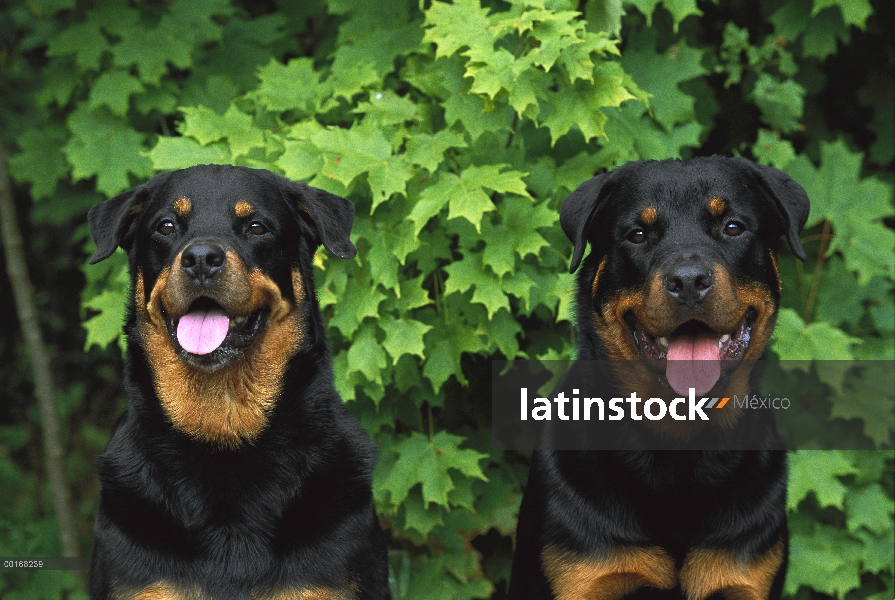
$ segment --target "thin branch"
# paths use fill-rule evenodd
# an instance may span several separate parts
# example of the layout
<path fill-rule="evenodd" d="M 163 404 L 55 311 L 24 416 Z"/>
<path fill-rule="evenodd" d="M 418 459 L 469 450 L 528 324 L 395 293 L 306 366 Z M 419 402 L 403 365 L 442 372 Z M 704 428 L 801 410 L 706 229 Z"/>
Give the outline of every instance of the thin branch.
<path fill-rule="evenodd" d="M 821 245 L 817 259 L 812 285 L 805 306 L 805 319 L 807 325 L 812 322 L 812 314 L 813 310 L 822 270 L 825 260 L 825 255 L 831 238 L 830 231 L 830 221 L 825 219 L 821 236 Z"/>
<path fill-rule="evenodd" d="M 6 256 L 7 272 L 14 295 L 19 320 L 33 368 L 35 394 L 41 419 L 45 466 L 58 524 L 63 554 L 69 557 L 77 557 L 79 553 L 69 492 L 64 476 L 63 459 L 63 445 L 61 440 L 59 416 L 55 405 L 50 364 L 39 325 L 33 288 L 28 274 L 23 247 L 23 242 L 18 230 L 16 213 L 8 171 L 6 150 L 0 136 L 0 231 Z"/>

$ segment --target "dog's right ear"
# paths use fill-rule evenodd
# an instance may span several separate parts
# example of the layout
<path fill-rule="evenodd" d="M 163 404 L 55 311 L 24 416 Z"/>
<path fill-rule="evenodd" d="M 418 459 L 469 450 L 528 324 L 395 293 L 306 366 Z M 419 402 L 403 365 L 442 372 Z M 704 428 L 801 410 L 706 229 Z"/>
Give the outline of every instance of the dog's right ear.
<path fill-rule="evenodd" d="M 127 235 L 132 223 L 143 207 L 143 201 L 148 194 L 150 183 L 147 183 L 93 206 L 89 211 L 87 216 L 90 232 L 97 248 L 96 252 L 90 260 L 88 264 L 94 264 L 112 255 L 118 246 L 129 252 L 133 237 Z"/>
<path fill-rule="evenodd" d="M 594 177 L 586 181 L 573 191 L 562 204 L 560 211 L 560 223 L 564 232 L 572 242 L 574 246 L 570 267 L 570 273 L 574 272 L 580 263 L 587 245 L 587 232 L 598 210 L 608 196 L 611 186 L 606 185 L 613 173 L 606 173 Z"/>

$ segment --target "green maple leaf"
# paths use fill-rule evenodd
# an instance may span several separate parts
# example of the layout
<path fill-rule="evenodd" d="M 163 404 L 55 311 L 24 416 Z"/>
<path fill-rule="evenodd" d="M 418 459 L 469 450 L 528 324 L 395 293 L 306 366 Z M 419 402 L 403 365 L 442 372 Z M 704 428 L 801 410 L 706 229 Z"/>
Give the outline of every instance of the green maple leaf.
<path fill-rule="evenodd" d="M 425 346 L 423 339 L 426 332 L 432 329 L 432 326 L 410 318 L 395 319 L 387 318 L 380 321 L 380 327 L 387 333 L 382 345 L 392 358 L 394 364 L 402 355 L 407 354 L 425 358 Z"/>
<path fill-rule="evenodd" d="M 469 134 L 473 143 L 485 133 L 495 133 L 510 130 L 510 120 L 507 116 L 507 112 L 491 106 L 487 106 L 485 100 L 475 95 L 464 93 L 459 93 L 449 97 L 443 104 L 445 111 L 445 121 L 450 127 L 459 122 Z M 511 109 L 506 110 L 512 115 Z"/>
<path fill-rule="evenodd" d="M 377 341 L 376 332 L 379 327 L 371 322 L 367 322 L 362 325 L 353 340 L 347 354 L 347 363 L 348 373 L 355 372 L 363 373 L 368 380 L 375 380 L 379 378 L 380 371 L 388 366 L 387 359 L 382 345 Z"/>
<path fill-rule="evenodd" d="M 236 159 L 248 153 L 253 149 L 266 147 L 263 131 L 256 127 L 251 116 L 241 111 L 235 105 L 230 105 L 224 115 L 220 115 L 212 110 L 203 106 L 195 107 L 185 107 L 181 109 L 185 118 L 180 130 L 183 135 L 193 137 L 204 146 L 220 140 L 226 139 L 230 147 L 232 158 Z"/>
<path fill-rule="evenodd" d="M 381 285 L 388 290 L 394 290 L 396 294 L 400 292 L 399 261 L 392 251 L 391 241 L 377 222 L 375 227 L 368 219 L 359 220 L 355 221 L 354 233 L 359 237 L 369 242 L 369 247 L 364 256 L 364 261 L 369 267 L 370 274 L 373 281 Z M 360 225 L 367 225 L 367 227 L 360 227 Z"/>
<path fill-rule="evenodd" d="M 863 154 L 850 151 L 843 140 L 832 143 L 821 142 L 821 165 L 817 168 L 803 155 L 799 155 L 785 170 L 804 187 L 811 201 L 811 211 L 806 227 L 811 227 L 826 219 L 830 221 L 835 234 L 828 248 L 828 253 L 840 251 L 850 269 L 857 271 L 859 282 L 864 286 L 877 274 L 890 280 L 895 279 L 895 255 L 890 251 L 895 243 L 895 234 L 881 222 L 892 214 L 892 186 L 874 178 L 860 178 Z M 853 199 L 860 199 L 860 211 L 854 210 Z"/>
<path fill-rule="evenodd" d="M 802 585 L 837 598 L 845 597 L 846 593 L 860 586 L 860 562 L 852 558 L 860 555 L 860 543 L 848 536 L 845 532 L 826 525 L 815 524 L 814 530 L 806 534 L 795 532 L 790 539 L 790 565 L 783 592 L 793 597 Z"/>
<path fill-rule="evenodd" d="M 419 117 L 419 111 L 417 106 L 412 100 L 405 96 L 399 96 L 392 91 L 388 90 L 380 92 L 374 92 L 370 94 L 368 101 L 359 103 L 352 112 L 358 114 L 364 114 L 375 122 L 378 127 L 402 124 L 409 121 L 416 121 Z"/>
<path fill-rule="evenodd" d="M 406 186 L 413 173 L 411 166 L 403 155 L 391 157 L 369 167 L 368 181 L 373 197 L 370 212 L 373 213 L 378 205 L 388 200 L 395 194 L 406 195 Z"/>
<path fill-rule="evenodd" d="M 297 181 L 308 181 L 316 175 L 324 165 L 324 159 L 319 149 L 309 140 L 283 140 L 284 152 L 276 161 L 277 166 L 281 168 L 287 178 Z"/>
<path fill-rule="evenodd" d="M 104 347 L 117 340 L 123 353 L 126 347 L 126 340 L 122 333 L 126 310 L 130 294 L 130 279 L 127 266 L 127 256 L 122 249 L 118 249 L 105 261 L 96 265 L 84 265 L 82 269 L 88 284 L 82 292 L 82 307 L 98 313 L 83 321 L 82 325 L 86 331 L 85 351 L 94 345 Z"/>
<path fill-rule="evenodd" d="M 104 347 L 122 337 L 122 328 L 124 323 L 128 296 L 127 291 L 113 290 L 104 290 L 99 294 L 88 299 L 82 303 L 83 308 L 98 311 L 96 315 L 85 320 L 82 324 L 86 332 L 85 351 L 94 345 Z"/>
<path fill-rule="evenodd" d="M 203 146 L 193 139 L 182 137 L 159 137 L 157 143 L 148 154 L 154 169 L 160 171 L 186 168 L 199 164 L 232 164 L 232 156 L 226 144 L 219 143 Z"/>
<path fill-rule="evenodd" d="M 463 148 L 467 146 L 462 134 L 448 129 L 443 129 L 434 134 L 419 132 L 411 133 L 407 139 L 405 158 L 411 163 L 422 167 L 431 173 L 435 173 L 439 165 L 444 161 L 446 151 L 450 148 Z"/>
<path fill-rule="evenodd" d="M 813 0 L 813 4 L 811 15 L 815 16 L 827 7 L 838 7 L 841 12 L 842 18 L 846 24 L 855 26 L 860 29 L 865 29 L 866 21 L 873 13 L 873 8 L 868 0 Z"/>
<path fill-rule="evenodd" d="M 759 163 L 781 169 L 785 169 L 795 158 L 796 154 L 791 142 L 780 138 L 778 134 L 765 129 L 759 129 L 757 139 L 753 147 L 753 154 Z"/>
<path fill-rule="evenodd" d="M 482 228 L 482 237 L 488 241 L 482 255 L 483 263 L 489 266 L 500 280 L 505 274 L 510 273 L 515 269 L 516 263 L 514 240 L 508 233 L 507 227 L 501 224 L 495 226 L 486 221 Z"/>
<path fill-rule="evenodd" d="M 365 121 L 348 129 L 337 128 L 327 129 L 319 129 L 310 135 L 310 140 L 321 150 L 324 157 L 324 165 L 321 171 L 321 175 L 335 180 L 347 187 L 361 174 L 391 158 L 391 145 L 381 130 L 371 123 Z"/>
<path fill-rule="evenodd" d="M 369 286 L 369 282 L 364 282 L 356 277 L 349 277 L 344 291 L 336 307 L 333 317 L 328 324 L 335 327 L 349 340 L 360 323 L 367 317 L 379 318 L 379 306 L 386 297 L 378 288 Z"/>
<path fill-rule="evenodd" d="M 71 54 L 75 55 L 75 61 L 81 71 L 98 70 L 103 53 L 110 49 L 109 42 L 100 30 L 99 24 L 93 21 L 89 21 L 73 25 L 64 29 L 50 41 L 47 50 L 47 56 L 53 57 Z"/>
<path fill-rule="evenodd" d="M 801 34 L 807 29 L 809 21 L 811 9 L 811 0 L 797 0 L 781 4 L 779 8 L 772 13 L 768 20 L 774 25 L 774 31 L 775 35 L 784 37 L 787 41 L 792 42 L 796 41 Z"/>
<path fill-rule="evenodd" d="M 474 287 L 472 303 L 481 303 L 486 307 L 490 319 L 501 308 L 510 309 L 508 298 L 502 290 L 499 279 L 483 267 L 483 254 L 471 252 L 465 254 L 463 259 L 456 261 L 445 267 L 445 271 L 450 275 L 445 283 L 445 296 L 455 293 L 462 293 Z"/>
<path fill-rule="evenodd" d="M 846 498 L 846 520 L 849 531 L 855 532 L 861 527 L 865 527 L 870 531 L 877 534 L 887 533 L 892 527 L 892 514 L 895 509 L 895 503 L 892 498 L 887 495 L 879 485 L 875 483 L 860 489 L 849 489 Z"/>
<path fill-rule="evenodd" d="M 803 53 L 804 57 L 815 57 L 822 60 L 828 56 L 837 52 L 837 46 L 839 42 L 846 44 L 850 41 L 851 33 L 847 24 L 843 22 L 841 13 L 834 10 L 827 10 L 821 12 L 812 18 L 802 40 Z"/>
<path fill-rule="evenodd" d="M 682 156 L 682 149 L 686 147 L 699 147 L 701 127 L 696 121 L 681 125 L 666 133 L 655 121 L 647 116 L 645 105 L 633 102 L 628 102 L 618 109 L 612 108 L 604 109 L 609 119 L 605 129 L 607 139 L 593 160 L 593 168 L 617 166 L 629 160 L 658 160 L 671 157 L 678 158 Z"/>
<path fill-rule="evenodd" d="M 457 176 L 450 173 L 441 172 L 434 184 L 428 186 L 419 193 L 419 198 L 414 204 L 408 218 L 414 225 L 414 238 L 418 238 L 421 231 L 432 218 L 439 213 L 448 203 L 450 199 L 448 193 L 456 187 L 459 180 Z"/>
<path fill-rule="evenodd" d="M 799 120 L 803 114 L 805 89 L 800 85 L 791 79 L 780 81 L 767 73 L 760 73 L 751 95 L 761 111 L 766 122 L 785 133 L 791 132 L 799 128 Z"/>
<path fill-rule="evenodd" d="M 626 100 L 635 99 L 625 86 L 626 76 L 617 62 L 600 62 L 595 68 L 594 84 L 578 82 L 572 90 L 565 90 L 547 95 L 554 110 L 552 114 L 543 121 L 542 125 L 550 129 L 552 146 L 575 125 L 588 141 L 596 137 L 605 137 L 604 127 L 608 118 L 601 109 L 609 107 L 616 107 Z"/>
<path fill-rule="evenodd" d="M 651 94 L 650 107 L 656 119 L 668 133 L 679 123 L 688 123 L 695 120 L 695 98 L 682 91 L 679 86 L 682 82 L 707 75 L 707 70 L 700 64 L 705 51 L 692 48 L 683 41 L 670 47 L 662 55 L 656 52 L 656 31 L 649 29 L 631 39 L 621 61 L 624 71 L 630 75 L 642 89 Z"/>
<path fill-rule="evenodd" d="M 510 313 L 508 308 L 506 309 L 499 309 L 492 317 L 489 329 L 489 337 L 496 345 L 505 358 L 511 360 L 521 353 L 519 353 L 519 343 L 518 336 L 523 334 L 522 328 Z"/>
<path fill-rule="evenodd" d="M 410 493 L 402 505 L 404 508 L 404 524 L 406 528 L 415 530 L 424 536 L 428 535 L 435 527 L 444 524 L 443 516 L 444 512 L 443 508 L 437 504 L 424 504 L 421 494 Z"/>
<path fill-rule="evenodd" d="M 469 327 L 464 323 L 459 321 L 446 324 L 438 324 L 426 334 L 426 347 L 431 348 L 423 368 L 423 376 L 430 380 L 434 390 L 438 391 L 447 379 L 452 375 L 464 386 L 467 382 L 461 369 L 460 358 L 464 352 L 475 353 L 486 349 L 482 339 L 481 333 Z"/>
<path fill-rule="evenodd" d="M 452 173 L 442 172 L 436 184 L 425 189 L 420 195 L 420 202 L 415 205 L 409 218 L 415 222 L 417 234 L 429 219 L 440 212 L 446 203 L 449 207 L 448 219 L 463 217 L 474 225 L 480 231 L 482 214 L 496 209 L 490 199 L 476 182 L 474 172 L 472 182 L 468 182 L 463 178 Z"/>
<path fill-rule="evenodd" d="M 68 117 L 68 125 L 73 137 L 62 149 L 72 167 L 72 176 L 75 181 L 85 179 L 93 176 L 97 177 L 96 189 L 105 194 L 112 196 L 132 186 L 127 175 L 131 173 L 143 180 L 153 174 L 152 164 L 148 158 L 140 153 L 145 136 L 131 128 L 129 123 L 113 115 L 106 108 L 91 110 L 82 104 Z"/>
<path fill-rule="evenodd" d="M 321 107 L 321 103 L 331 92 L 330 85 L 320 83 L 320 72 L 315 70 L 311 59 L 303 57 L 289 60 L 285 65 L 273 59 L 266 65 L 260 68 L 257 75 L 259 82 L 258 88 L 245 95 L 273 112 L 295 110 L 305 114 L 312 114 Z"/>
<path fill-rule="evenodd" d="M 113 57 L 114 66 L 126 68 L 136 65 L 142 81 L 158 84 L 162 76 L 168 72 L 168 61 L 182 69 L 192 66 L 192 54 L 193 45 L 191 37 L 183 38 L 176 36 L 171 33 L 139 27 L 124 31 L 120 41 L 115 47 Z"/>
<path fill-rule="evenodd" d="M 145 88 L 139 80 L 123 70 L 116 69 L 102 73 L 93 84 L 88 104 L 89 108 L 95 108 L 105 105 L 115 114 L 122 117 L 126 115 L 129 107 L 129 101 L 132 94 L 142 92 Z"/>
<path fill-rule="evenodd" d="M 31 182 L 31 198 L 37 200 L 53 197 L 58 181 L 63 179 L 68 175 L 69 166 L 61 149 L 68 133 L 61 127 L 49 126 L 42 129 L 28 129 L 16 139 L 16 143 L 22 150 L 9 158 L 9 170 L 12 178 L 20 183 Z"/>
<path fill-rule="evenodd" d="M 497 34 L 488 19 L 488 9 L 481 7 L 478 0 L 458 0 L 451 4 L 435 1 L 426 12 L 426 29 L 423 38 L 423 43 L 436 43 L 436 58 L 449 57 L 461 48 L 476 45 L 486 48 L 492 48 Z"/>
<path fill-rule="evenodd" d="M 881 535 L 874 535 L 867 531 L 862 529 L 855 532 L 855 536 L 860 539 L 863 545 L 862 559 L 864 570 L 871 573 L 892 573 L 893 567 L 892 558 L 895 554 L 895 530 L 891 519 L 889 519 L 888 530 Z M 882 593 L 877 596 L 872 596 L 873 600 L 889 600 Z M 892 595 L 891 589 L 889 595 Z"/>
<path fill-rule="evenodd" d="M 396 308 L 399 312 L 399 314 L 403 314 L 410 310 L 432 304 L 432 300 L 429 295 L 429 293 L 423 286 L 423 282 L 426 276 L 421 274 L 417 277 L 412 279 L 406 278 L 401 281 L 400 286 L 400 294 L 396 302 Z"/>
<path fill-rule="evenodd" d="M 472 450 L 458 448 L 465 439 L 440 430 L 432 440 L 418 432 L 412 432 L 410 437 L 394 445 L 392 449 L 398 456 L 389 473 L 385 475 L 379 486 L 383 490 L 389 492 L 391 503 L 395 506 L 403 504 L 413 486 L 421 485 L 424 506 L 434 503 L 443 506 L 449 506 L 448 493 L 455 488 L 448 470 L 456 470 L 469 477 L 485 479 L 478 462 L 487 455 Z"/>
<path fill-rule="evenodd" d="M 537 256 L 542 248 L 549 244 L 536 230 L 540 228 L 548 229 L 553 227 L 559 219 L 559 215 L 557 211 L 550 208 L 547 202 L 537 204 L 530 199 L 516 196 L 509 196 L 504 198 L 498 209 L 502 221 L 513 242 L 513 248 L 521 258 L 531 255 Z"/>
<path fill-rule="evenodd" d="M 895 428 L 895 414 L 892 409 L 895 404 L 895 372 L 890 361 L 861 361 L 857 368 L 861 374 L 846 379 L 843 385 L 835 389 L 837 394 L 833 397 L 830 418 L 841 418 L 845 420 L 860 419 L 866 436 L 875 442 L 879 448 L 892 445 L 892 433 Z M 848 366 L 846 362 L 843 367 Z"/>
<path fill-rule="evenodd" d="M 629 0 L 646 18 L 648 28 L 652 28 L 652 16 L 656 7 L 661 3 L 672 15 L 674 32 L 677 33 L 679 24 L 689 15 L 701 16 L 702 12 L 697 7 L 696 0 Z"/>
<path fill-rule="evenodd" d="M 478 55 L 475 60 L 470 60 L 467 64 L 466 76 L 474 79 L 468 93 L 486 95 L 492 102 L 502 93 L 508 94 L 508 102 L 520 116 L 532 106 L 535 115 L 538 111 L 537 86 L 535 79 L 537 71 L 531 68 L 531 61 L 526 59 L 516 60 L 513 55 L 503 48 L 499 48 L 495 51 L 489 51 L 488 56 Z"/>
<path fill-rule="evenodd" d="M 844 510 L 844 501 L 847 489 L 837 477 L 856 473 L 856 468 L 842 451 L 799 450 L 789 454 L 789 477 L 787 507 L 791 510 L 796 510 L 801 500 L 810 492 L 814 492 L 820 506 L 832 506 Z"/>
<path fill-rule="evenodd" d="M 783 360 L 851 360 L 853 356 L 851 347 L 861 342 L 858 338 L 851 337 L 841 330 L 826 323 L 816 321 L 808 325 L 793 309 L 783 308 L 779 312 L 771 347 Z"/>

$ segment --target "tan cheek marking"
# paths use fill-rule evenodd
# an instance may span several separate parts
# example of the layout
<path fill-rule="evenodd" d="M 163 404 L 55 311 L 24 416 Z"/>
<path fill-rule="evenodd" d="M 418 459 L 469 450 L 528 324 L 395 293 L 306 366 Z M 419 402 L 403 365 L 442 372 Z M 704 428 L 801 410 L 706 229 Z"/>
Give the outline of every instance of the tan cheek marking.
<path fill-rule="evenodd" d="M 643 586 L 648 586 L 660 589 L 672 589 L 677 582 L 673 561 L 665 551 L 657 547 L 646 548 L 628 547 L 617 548 L 611 551 L 608 556 L 599 559 L 559 550 L 552 546 L 547 546 L 542 553 L 542 565 L 556 600 L 617 600 Z"/>
<path fill-rule="evenodd" d="M 782 281 L 780 275 L 777 258 L 773 250 L 769 249 L 769 255 L 775 274 L 778 288 L 778 292 L 782 292 Z"/>
<path fill-rule="evenodd" d="M 708 205 L 708 209 L 711 215 L 715 217 L 718 217 L 722 215 L 726 207 L 725 203 L 721 198 L 715 197 L 709 201 Z"/>
<path fill-rule="evenodd" d="M 651 206 L 644 208 L 640 215 L 640 220 L 646 225 L 650 226 L 654 224 L 657 218 L 657 209 Z"/>
<path fill-rule="evenodd" d="M 599 265 L 595 276 L 592 282 L 591 289 L 591 297 L 596 298 L 598 283 L 600 277 L 602 273 L 606 263 L 608 257 L 604 257 L 601 261 Z"/>
<path fill-rule="evenodd" d="M 172 277 L 167 270 L 161 274 L 146 303 L 136 301 L 140 343 L 145 351 L 153 373 L 156 393 L 164 410 L 175 427 L 197 439 L 225 448 L 236 448 L 247 442 L 251 443 L 266 427 L 268 414 L 282 391 L 283 379 L 288 363 L 298 350 L 304 335 L 306 295 L 303 281 L 297 269 L 292 272 L 297 307 L 293 307 L 282 295 L 277 285 L 260 271 L 254 270 L 246 275 L 251 296 L 245 299 L 236 314 L 247 314 L 266 304 L 271 308 L 266 331 L 240 358 L 214 373 L 193 369 L 181 360 L 171 342 L 161 310 L 162 305 L 168 306 L 167 297 L 178 295 L 169 289 L 177 278 L 178 268 Z M 135 300 L 144 297 L 143 276 L 141 271 L 136 281 Z M 238 267 L 226 269 L 238 273 Z"/>
<path fill-rule="evenodd" d="M 686 557 L 680 573 L 681 587 L 688 600 L 700 600 L 714 593 L 722 592 L 725 598 L 740 600 L 763 600 L 767 598 L 775 576 L 783 562 L 783 542 L 779 541 L 768 552 L 747 562 L 730 553 L 716 550 L 697 550 L 690 553 Z"/>
<path fill-rule="evenodd" d="M 187 215 L 191 210 L 191 202 L 189 198 L 183 197 L 179 197 L 174 201 L 173 206 L 173 210 L 178 216 L 183 217 Z"/>
<path fill-rule="evenodd" d="M 245 217 L 251 214 L 254 210 L 253 206 L 248 202 L 243 200 L 239 200 L 234 206 L 234 211 L 237 217 Z"/>

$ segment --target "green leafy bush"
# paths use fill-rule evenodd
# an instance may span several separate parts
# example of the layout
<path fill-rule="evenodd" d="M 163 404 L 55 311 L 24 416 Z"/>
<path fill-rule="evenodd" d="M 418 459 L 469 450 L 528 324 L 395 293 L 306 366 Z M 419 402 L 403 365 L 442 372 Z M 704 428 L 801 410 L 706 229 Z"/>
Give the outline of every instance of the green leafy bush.
<path fill-rule="evenodd" d="M 8 165 L 22 192 L 30 189 L 35 223 L 82 221 L 86 208 L 161 171 L 203 163 L 232 163 L 269 169 L 350 198 L 356 206 L 355 261 L 335 261 L 322 251 L 315 257 L 318 290 L 334 351 L 338 390 L 380 448 L 373 495 L 390 536 L 393 583 L 397 598 L 487 598 L 504 592 L 527 457 L 490 449 L 489 359 L 570 358 L 571 247 L 557 224 L 560 202 L 584 179 L 629 160 L 690 156 L 710 152 L 740 154 L 787 171 L 808 190 L 813 206 L 803 240 L 810 259 L 805 265 L 785 255 L 779 263 L 786 293 L 772 350 L 781 358 L 892 360 L 895 355 L 892 44 L 884 34 L 890 5 L 859 0 L 765 0 L 755 5 L 674 0 L 517 0 L 272 2 L 264 5 L 226 0 L 143 2 L 12 1 L 0 25 L 12 41 L 4 43 L 3 132 L 14 150 Z M 792 559 L 785 592 L 794 598 L 893 598 L 893 466 L 890 421 L 858 411 L 844 399 L 856 380 L 846 375 L 821 383 L 831 400 L 828 418 L 858 419 L 869 451 L 794 452 L 790 493 Z M 47 528 L 46 508 L 22 503 L 40 483 L 17 456 L 15 446 L 37 445 L 28 426 L 18 423 L 0 428 L 2 493 L 0 553 L 21 554 L 24 532 Z M 121 250 L 114 259 L 85 269 L 81 296 L 87 347 L 119 343 L 128 280 Z M 3 597 L 55 597 L 78 586 L 74 578 L 0 574 Z M 87 454 L 101 449 L 105 435 L 81 409 L 68 423 Z M 58 553 L 51 526 L 29 552 Z M 88 524 L 96 494 L 86 493 L 79 513 Z M 90 408 L 95 400 L 74 388 L 72 404 Z M 83 226 L 72 243 L 90 253 Z M 796 372 L 784 376 L 798 382 L 810 375 Z"/>

